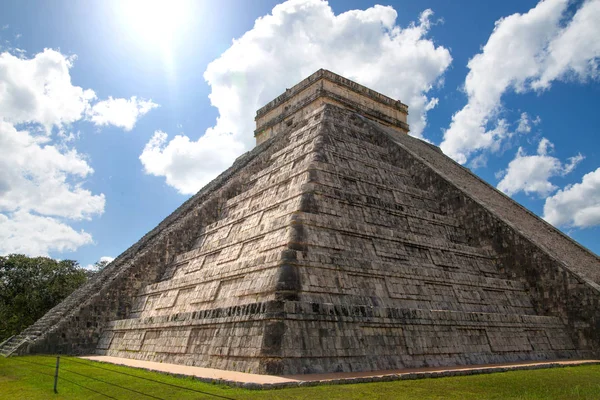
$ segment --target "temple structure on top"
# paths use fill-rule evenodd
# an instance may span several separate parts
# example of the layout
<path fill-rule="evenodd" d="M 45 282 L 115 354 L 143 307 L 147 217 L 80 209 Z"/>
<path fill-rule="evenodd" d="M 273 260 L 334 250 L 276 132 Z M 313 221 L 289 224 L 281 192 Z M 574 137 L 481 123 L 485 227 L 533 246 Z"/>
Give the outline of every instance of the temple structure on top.
<path fill-rule="evenodd" d="M 407 123 L 408 107 L 399 100 L 395 100 L 327 70 L 321 69 L 316 72 L 258 110 L 255 118 L 256 124 L 255 136 L 257 145 L 274 136 L 312 112 L 325 104 L 330 104 L 356 112 L 401 134 L 406 134 L 410 131 Z"/>
<path fill-rule="evenodd" d="M 197 193 L 88 282 L 25 331 L 0 346 L 2 354 L 47 353 L 78 354 L 88 353 L 267 374 L 289 374 L 392 369 L 590 357 L 600 357 L 600 258 L 444 155 L 437 147 L 408 135 L 407 106 L 329 71 L 321 69 L 259 110 L 256 117 L 256 147 L 236 160 L 234 164 Z"/>

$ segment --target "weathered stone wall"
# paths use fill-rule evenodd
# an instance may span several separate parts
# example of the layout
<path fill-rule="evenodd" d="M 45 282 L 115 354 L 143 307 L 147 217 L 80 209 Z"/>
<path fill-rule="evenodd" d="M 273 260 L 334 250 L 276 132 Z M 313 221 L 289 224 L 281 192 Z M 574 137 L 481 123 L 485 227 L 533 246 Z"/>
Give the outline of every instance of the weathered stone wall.
<path fill-rule="evenodd" d="M 101 334 L 110 321 L 129 317 L 135 307 L 134 300 L 139 290 L 146 285 L 155 282 L 163 277 L 174 256 L 192 248 L 203 228 L 221 217 L 226 201 L 248 188 L 248 176 L 265 168 L 270 162 L 270 155 L 283 145 L 285 136 L 276 143 L 272 140 L 238 158 L 233 166 L 224 172 L 181 206 L 155 228 L 113 261 L 99 274 L 22 333 L 23 337 L 28 336 L 30 341 L 20 348 L 19 353 L 44 352 L 77 354 L 94 353 Z"/>
<path fill-rule="evenodd" d="M 433 146 L 394 131 L 344 108 L 325 104 L 243 158 L 119 258 L 96 279 L 37 323 L 40 333 L 28 350 L 79 353 L 95 349 L 101 354 L 260 373 L 289 374 L 486 363 L 590 356 L 599 352 L 600 293 L 595 282 L 599 259 L 443 155 Z"/>
<path fill-rule="evenodd" d="M 352 90 L 362 96 L 369 97 L 384 105 L 400 109 L 406 114 L 408 114 L 408 106 L 397 100 L 393 99 L 330 71 L 324 69 L 320 69 L 291 88 L 264 106 L 257 110 L 257 118 L 261 118 L 272 110 L 294 97 L 296 97 L 308 87 L 312 85 L 317 81 L 322 79 L 326 79 L 338 85 Z"/>
<path fill-rule="evenodd" d="M 379 125 L 331 106 L 325 106 L 323 122 L 325 128 L 312 173 L 312 183 L 304 187 L 311 193 L 311 207 L 294 217 L 299 228 L 297 238 L 301 251 L 297 255 L 302 287 L 299 297 L 308 305 L 295 315 L 286 314 L 281 318 L 284 325 L 283 345 L 279 354 L 279 372 L 298 373 L 501 362 L 588 356 L 598 348 L 589 340 L 597 329 L 589 329 L 590 320 L 580 321 L 574 326 L 588 327 L 587 341 L 581 341 L 558 315 L 533 305 L 528 283 L 516 278 L 503 267 L 506 260 L 485 237 L 494 237 L 494 232 L 485 235 L 466 226 L 458 215 L 473 215 L 466 195 L 430 170 L 411 154 L 394 145 Z M 449 192 L 463 201 L 447 204 Z M 366 338 L 362 329 L 375 332 L 372 338 Z M 597 302 L 598 296 L 591 293 L 587 300 Z M 337 356 L 327 357 L 334 348 Z M 488 210 L 481 208 L 480 213 L 489 214 Z M 554 284 L 566 281 L 555 278 Z M 332 324 L 325 323 L 328 315 Z"/>
<path fill-rule="evenodd" d="M 447 310 L 409 309 L 403 308 L 338 305 L 323 303 L 297 303 L 287 302 L 280 320 L 284 327 L 279 351 L 271 353 L 273 373 L 291 374 L 360 371 L 439 366 L 500 363 L 533 360 L 580 357 L 582 353 L 575 349 L 571 340 L 565 333 L 564 325 L 558 318 L 491 313 L 464 313 Z"/>
<path fill-rule="evenodd" d="M 399 102 L 331 72 L 326 70 L 319 70 L 265 106 L 258 110 L 256 118 L 256 126 L 255 135 L 257 145 L 283 131 L 296 120 L 301 119 L 326 103 L 334 104 L 355 111 L 386 125 L 402 134 L 408 133 L 409 129 L 407 122 L 407 106 Z"/>
<path fill-rule="evenodd" d="M 281 139 L 288 145 L 270 155 L 270 164 L 244 177 L 247 189 L 224 203 L 220 218 L 198 230 L 194 248 L 177 255 L 161 281 L 143 287 L 134 298 L 131 319 L 115 321 L 106 327 L 98 352 L 104 354 L 133 357 L 141 359 L 191 363 L 208 366 L 235 365 L 236 368 L 258 370 L 267 358 L 261 356 L 262 347 L 244 347 L 247 342 L 241 341 L 221 356 L 227 356 L 225 361 L 211 349 L 221 348 L 220 336 L 226 332 L 242 332 L 245 321 L 259 321 L 261 338 L 268 342 L 269 321 L 262 314 L 241 315 L 235 319 L 212 320 L 213 310 L 232 309 L 256 310 L 259 304 L 285 297 L 293 290 L 294 280 L 288 285 L 289 275 L 286 264 L 286 250 L 291 237 L 290 218 L 302 205 L 302 186 L 310 179 L 308 171 L 314 146 L 314 126 L 319 123 L 316 116 L 292 128 L 291 136 Z M 217 335 L 204 345 L 204 351 L 196 350 L 191 354 L 185 353 L 195 329 L 211 329 L 216 323 L 220 328 Z M 145 345 L 148 338 L 147 332 L 155 333 L 181 351 L 155 351 Z M 170 329 L 175 321 L 177 330 Z M 241 357 L 250 360 L 241 363 Z M 200 319 L 194 315 L 204 315 Z"/>
<path fill-rule="evenodd" d="M 358 104 L 368 110 L 376 111 L 389 118 L 392 120 L 396 120 L 407 124 L 407 115 L 408 115 L 406 107 L 395 102 L 391 104 L 387 101 L 382 103 L 380 97 L 370 96 L 369 94 L 356 89 L 356 87 L 343 85 L 336 81 L 325 79 L 323 85 L 323 89 L 328 91 L 350 102 Z"/>
<path fill-rule="evenodd" d="M 395 144 L 382 127 L 347 110 L 327 104 L 306 117 L 303 125 L 291 128 L 287 145 L 271 156 L 271 165 L 247 178 L 251 188 L 226 201 L 221 218 L 204 227 L 193 249 L 178 255 L 161 281 L 139 290 L 131 318 L 110 322 L 97 349 L 101 354 L 261 373 L 289 374 L 380 369 L 584 357 L 596 349 L 592 343 L 581 341 L 560 315 L 539 307 L 528 282 L 507 271 L 505 253 L 493 243 L 495 232 L 468 226 L 465 218 L 477 211 L 485 216 L 490 213 L 428 167 L 413 153 Z M 410 138 L 409 147 L 422 144 Z"/>
<path fill-rule="evenodd" d="M 453 215 L 468 234 L 470 242 L 492 246 L 498 257 L 498 266 L 502 272 L 524 285 L 531 297 L 536 313 L 559 317 L 568 328 L 577 347 L 600 353 L 600 259 L 577 243 L 465 169 L 447 157 L 443 156 L 440 150 L 411 137 L 400 138 L 393 136 L 396 143 L 414 158 L 412 162 L 415 176 L 424 190 L 437 193 L 449 214 Z M 384 128 L 373 125 L 374 129 L 385 130 Z M 407 160 L 404 155 L 398 159 Z"/>

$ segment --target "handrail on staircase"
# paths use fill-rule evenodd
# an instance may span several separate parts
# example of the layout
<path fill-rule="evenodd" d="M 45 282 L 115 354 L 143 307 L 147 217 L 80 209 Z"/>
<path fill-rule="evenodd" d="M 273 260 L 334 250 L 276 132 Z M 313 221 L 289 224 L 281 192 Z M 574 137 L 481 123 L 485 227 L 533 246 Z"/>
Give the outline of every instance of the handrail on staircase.
<path fill-rule="evenodd" d="M 25 343 L 31 341 L 30 337 L 25 335 L 23 339 L 19 341 L 17 345 L 11 348 L 11 350 L 6 353 L 3 352 L 3 346 L 6 344 L 17 335 L 14 335 L 12 336 L 1 343 L 0 344 L 0 355 L 1 353 L 4 357 L 8 357 L 10 356 L 16 351 Z"/>
<path fill-rule="evenodd" d="M 0 348 L 2 348 L 2 346 L 16 336 L 17 335 L 13 335 L 11 336 L 2 342 L 0 344 Z"/>

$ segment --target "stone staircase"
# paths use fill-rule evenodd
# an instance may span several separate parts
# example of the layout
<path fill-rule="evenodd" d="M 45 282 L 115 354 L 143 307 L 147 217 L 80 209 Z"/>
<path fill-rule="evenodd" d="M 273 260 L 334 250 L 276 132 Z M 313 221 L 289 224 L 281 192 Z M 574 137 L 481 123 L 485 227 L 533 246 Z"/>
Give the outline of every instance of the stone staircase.
<path fill-rule="evenodd" d="M 580 358 L 588 355 L 576 346 L 564 321 L 555 314 L 543 312 L 532 300 L 531 289 L 524 280 L 505 272 L 500 254 L 486 241 L 463 227 L 461 203 L 451 209 L 444 200 L 445 192 L 428 186 L 420 167 L 408 153 L 391 145 L 385 135 L 347 114 L 311 123 L 290 133 L 289 145 L 272 155 L 272 164 L 247 178 L 252 187 L 227 200 L 220 219 L 204 227 L 193 249 L 177 255 L 160 281 L 138 291 L 130 318 L 109 322 L 97 348 L 97 354 L 257 373 L 290 374 L 406 368 L 447 365 L 482 364 L 565 358 Z M 284 275 L 286 295 L 277 296 Z"/>
<path fill-rule="evenodd" d="M 0 344 L 0 355 L 7 357 L 13 355 L 13 353 L 18 352 L 19 348 L 29 341 L 29 337 L 21 334 L 17 335 L 14 335 L 9 338 Z"/>
<path fill-rule="evenodd" d="M 243 186 L 244 178 L 248 174 L 244 169 L 249 165 L 260 164 L 279 146 L 277 140 L 271 139 L 263 144 L 237 158 L 232 166 L 221 174 L 183 204 L 157 226 L 119 256 L 104 269 L 29 327 L 19 334 L 0 344 L 0 354 L 6 356 L 39 352 L 81 354 L 93 352 L 106 320 L 127 314 L 130 300 L 137 290 L 131 282 L 135 280 L 143 282 L 142 286 L 153 282 L 168 272 L 168 250 L 173 243 L 181 248 L 189 248 L 193 243 L 186 242 L 188 233 L 199 231 L 208 220 L 212 220 L 214 202 L 218 202 L 237 186 Z M 214 201 L 207 204 L 207 198 Z"/>
<path fill-rule="evenodd" d="M 97 274 L 85 284 L 76 290 L 64 300 L 19 334 L 11 337 L 0 344 L 0 354 L 6 357 L 13 355 L 18 355 L 26 353 L 28 345 L 49 332 L 55 326 L 76 310 L 90 295 L 90 293 L 97 293 L 103 285 L 116 277 L 120 270 L 109 264 L 104 270 Z"/>
<path fill-rule="evenodd" d="M 257 162 L 228 172 L 235 184 L 220 192 L 194 196 L 199 207 L 181 207 L 187 222 L 176 227 L 157 244 L 143 239 L 96 277 L 22 333 L 0 345 L 2 355 L 61 351 L 72 355 L 95 349 L 98 354 L 267 374 L 290 374 L 388 369 L 586 357 L 599 349 L 596 321 L 600 321 L 600 291 L 528 238 L 536 235 L 515 228 L 529 225 L 505 222 L 513 213 L 526 221 L 530 214 L 442 155 L 437 148 L 408 137 L 395 138 L 381 126 L 351 112 L 327 105 L 272 139 L 276 145 L 253 153 Z M 183 239 L 186 246 L 168 246 Z M 54 346 L 53 340 L 60 341 L 65 347 Z"/>

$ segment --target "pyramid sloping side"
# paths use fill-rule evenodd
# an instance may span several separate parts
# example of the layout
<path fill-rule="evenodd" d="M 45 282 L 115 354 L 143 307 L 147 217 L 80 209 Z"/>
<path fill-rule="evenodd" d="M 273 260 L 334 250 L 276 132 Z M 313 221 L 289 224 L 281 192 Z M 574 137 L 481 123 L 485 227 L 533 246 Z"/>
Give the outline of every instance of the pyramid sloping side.
<path fill-rule="evenodd" d="M 288 374 L 499 362 L 587 356 L 597 350 L 598 293 L 594 286 L 560 264 L 435 170 L 413 152 L 412 147 L 423 146 L 444 157 L 428 145 L 411 138 L 401 146 L 387 135 L 384 127 L 329 104 L 311 114 L 284 136 L 288 145 L 272 155 L 270 165 L 248 177 L 249 188 L 225 203 L 220 218 L 200 231 L 194 249 L 178 255 L 159 283 L 145 286 L 137 293 L 131 318 L 110 322 L 97 349 L 103 354 L 262 373 Z"/>
<path fill-rule="evenodd" d="M 388 134 L 389 139 L 408 152 L 430 169 L 474 201 L 481 205 L 504 223 L 529 240 L 547 254 L 561 263 L 564 267 L 588 282 L 595 288 L 600 288 L 600 257 L 584 247 L 512 199 L 488 184 L 467 169 L 443 154 L 440 149 L 409 136 L 399 136 L 387 128 L 378 124 L 373 127 Z"/>
<path fill-rule="evenodd" d="M 598 259 L 427 144 L 414 138 L 391 136 L 384 126 L 333 105 L 324 105 L 244 157 L 119 258 L 93 282 L 68 299 L 29 329 L 35 340 L 23 350 L 71 353 L 89 352 L 242 371 L 277 374 L 370 370 L 441 365 L 478 364 L 523 360 L 584 357 L 597 353 L 600 347 L 600 291 L 593 281 Z M 539 237 L 540 225 L 551 233 Z M 551 252 L 546 248 L 554 243 L 560 251 Z"/>
<path fill-rule="evenodd" d="M 98 353 L 146 360 L 172 362 L 246 371 L 268 371 L 269 357 L 264 355 L 272 339 L 279 340 L 279 323 L 272 323 L 278 302 L 291 299 L 297 300 L 298 280 L 287 260 L 296 252 L 290 246 L 294 233 L 291 217 L 303 207 L 303 187 L 311 179 L 309 167 L 313 161 L 317 121 L 313 119 L 294 127 L 293 131 L 284 136 L 287 146 L 271 154 L 269 165 L 247 177 L 246 190 L 225 202 L 218 220 L 199 231 L 194 248 L 177 256 L 165 273 L 161 281 L 142 288 L 135 297 L 130 318 L 111 322 L 106 328 L 98 347 Z"/>
<path fill-rule="evenodd" d="M 109 321 L 128 317 L 131 313 L 134 299 L 140 288 L 160 280 L 175 255 L 192 249 L 204 227 L 219 219 L 224 204 L 231 198 L 247 189 L 249 176 L 267 167 L 271 161 L 271 155 L 287 144 L 285 135 L 271 139 L 238 158 L 233 165 L 204 187 L 137 242 L 120 255 L 103 270 L 20 334 L 4 344 L 0 351 L 13 354 L 36 353 L 89 354 L 94 353 L 102 332 Z"/>
<path fill-rule="evenodd" d="M 295 215 L 298 273 L 301 281 L 300 302 L 285 304 L 282 320 L 282 346 L 272 356 L 279 356 L 281 373 L 371 370 L 410 367 L 507 362 L 523 360 L 586 357 L 599 350 L 600 293 L 593 283 L 568 268 L 497 216 L 491 208 L 472 199 L 469 192 L 457 187 L 451 170 L 446 178 L 410 150 L 414 147 L 431 151 L 433 157 L 447 158 L 432 146 L 411 137 L 400 138 L 402 146 L 381 125 L 351 112 L 326 105 L 315 158 L 311 165 L 312 181 L 305 187 L 308 207 Z M 522 208 L 506 197 L 501 197 L 507 207 Z M 471 185 L 487 185 L 477 179 Z"/>

